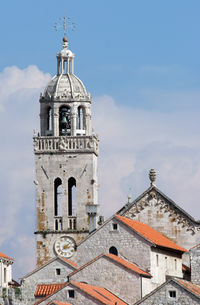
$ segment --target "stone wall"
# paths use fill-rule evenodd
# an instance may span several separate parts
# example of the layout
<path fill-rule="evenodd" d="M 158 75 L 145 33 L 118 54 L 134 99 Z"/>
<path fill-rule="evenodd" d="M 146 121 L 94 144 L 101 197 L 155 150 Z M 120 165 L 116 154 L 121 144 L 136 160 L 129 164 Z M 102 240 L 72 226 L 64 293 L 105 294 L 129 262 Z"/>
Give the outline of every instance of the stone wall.
<path fill-rule="evenodd" d="M 85 282 L 92 285 L 100 286 L 106 288 L 127 302 L 131 304 L 135 303 L 137 301 L 141 298 L 141 290 L 142 292 L 141 285 L 142 279 L 138 274 L 131 271 L 115 262 L 107 257 L 103 256 L 98 259 L 74 274 L 69 279 L 74 281 Z M 151 279 L 147 279 L 150 285 Z"/>
<path fill-rule="evenodd" d="M 169 283 L 165 285 L 154 293 L 153 293 L 146 298 L 142 301 L 141 301 L 135 304 L 140 305 L 161 305 L 159 304 L 166 305 L 176 304 L 183 305 L 195 305 L 200 304 L 200 299 L 196 297 L 189 292 L 178 285 L 174 282 L 169 282 Z M 176 293 L 176 298 L 174 298 L 170 297 L 169 292 L 171 291 L 175 291 Z"/>
<path fill-rule="evenodd" d="M 91 305 L 95 304 L 98 305 L 102 305 L 102 302 L 100 302 L 91 297 L 85 293 L 73 287 L 67 286 L 50 297 L 46 300 L 40 303 L 40 305 L 44 305 L 48 304 L 51 300 L 55 300 L 63 302 L 65 301 L 66 302 L 78 305 Z M 72 289 L 76 292 L 75 293 L 74 298 L 69 298 L 68 294 L 68 290 Z"/>
<path fill-rule="evenodd" d="M 105 253 L 109 253 L 110 247 L 114 246 L 118 251 L 118 256 L 126 259 L 131 262 L 138 264 L 143 270 L 150 269 L 150 253 L 151 249 L 150 247 L 150 243 L 123 224 L 113 217 L 112 219 L 105 224 L 98 230 L 92 234 L 77 247 L 77 251 L 76 255 L 74 259 L 77 263 L 80 266 L 86 263 L 94 258 L 100 254 Z M 117 230 L 113 230 L 113 224 L 117 222 L 118 228 Z"/>
<path fill-rule="evenodd" d="M 63 262 L 59 259 L 56 259 L 32 274 L 23 280 L 21 288 L 22 296 L 22 300 L 23 300 L 25 304 L 29 304 L 29 302 L 33 302 L 35 299 L 34 295 L 36 288 L 39 283 L 41 284 L 54 283 L 63 283 L 67 281 L 67 275 L 76 269 L 72 267 Z M 56 275 L 56 269 L 60 269 L 60 275 Z"/>
<path fill-rule="evenodd" d="M 191 267 L 191 281 L 192 283 L 200 285 L 200 245 L 190 250 Z"/>
<path fill-rule="evenodd" d="M 177 207 L 172 201 L 168 199 L 163 195 L 159 193 L 156 188 L 152 188 L 136 201 L 126 209 L 125 207 L 121 210 L 120 215 L 131 218 L 145 223 L 166 236 L 182 247 L 189 249 L 198 243 L 200 239 L 200 224 L 198 223 L 191 217 L 180 208 Z"/>

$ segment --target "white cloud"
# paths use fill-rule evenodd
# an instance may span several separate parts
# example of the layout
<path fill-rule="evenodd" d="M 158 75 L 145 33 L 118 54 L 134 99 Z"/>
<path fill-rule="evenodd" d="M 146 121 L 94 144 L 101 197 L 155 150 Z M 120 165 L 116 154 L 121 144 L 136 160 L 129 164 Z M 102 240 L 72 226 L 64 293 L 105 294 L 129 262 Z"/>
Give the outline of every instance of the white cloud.
<path fill-rule="evenodd" d="M 148 171 L 153 167 L 158 172 L 157 184 L 167 195 L 176 201 L 186 210 L 194 216 L 200 218 L 197 199 L 200 194 L 199 186 L 200 170 L 200 155 L 198 115 L 194 106 L 197 99 L 193 99 L 194 93 L 188 94 L 183 98 L 183 93 L 173 92 L 176 99 L 174 102 L 174 111 L 166 112 L 159 112 L 157 109 L 147 110 L 123 106 L 117 106 L 114 100 L 108 96 L 99 97 L 95 99 L 93 105 L 95 114 L 93 120 L 94 125 L 100 136 L 100 202 L 103 203 L 103 210 L 106 216 L 120 208 L 126 201 L 131 186 L 134 198 L 142 192 L 148 187 Z M 159 90 L 158 95 L 154 94 L 154 98 L 156 102 L 164 96 L 166 103 L 171 103 L 172 92 L 168 94 L 169 100 L 166 97 L 166 92 L 161 93 Z M 190 105 L 190 112 L 184 111 L 177 106 L 182 100 L 183 106 L 188 102 Z"/>

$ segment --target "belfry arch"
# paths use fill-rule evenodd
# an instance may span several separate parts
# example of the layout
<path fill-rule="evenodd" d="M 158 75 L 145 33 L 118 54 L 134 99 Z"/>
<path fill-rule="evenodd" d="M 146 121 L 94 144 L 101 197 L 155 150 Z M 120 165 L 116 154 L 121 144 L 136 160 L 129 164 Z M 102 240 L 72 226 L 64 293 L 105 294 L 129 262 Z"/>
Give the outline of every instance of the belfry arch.
<path fill-rule="evenodd" d="M 85 107 L 81 106 L 79 106 L 77 110 L 78 114 L 77 112 L 77 131 L 80 135 L 84 135 L 85 133 L 86 126 L 85 117 Z"/>
<path fill-rule="evenodd" d="M 54 182 L 54 216 L 62 216 L 62 180 L 60 178 L 56 178 Z"/>
<path fill-rule="evenodd" d="M 77 203 L 76 200 L 76 179 L 74 177 L 70 177 L 68 180 L 68 215 L 71 216 L 76 216 Z"/>
<path fill-rule="evenodd" d="M 70 135 L 71 131 L 71 110 L 69 106 L 61 106 L 59 110 L 59 135 L 61 136 Z"/>

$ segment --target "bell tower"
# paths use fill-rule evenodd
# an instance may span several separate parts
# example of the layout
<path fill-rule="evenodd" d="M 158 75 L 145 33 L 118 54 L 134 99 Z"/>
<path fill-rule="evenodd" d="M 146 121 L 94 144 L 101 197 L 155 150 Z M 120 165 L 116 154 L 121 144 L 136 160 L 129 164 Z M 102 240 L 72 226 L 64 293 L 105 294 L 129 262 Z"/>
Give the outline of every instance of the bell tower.
<path fill-rule="evenodd" d="M 50 259 L 57 255 L 63 256 L 69 258 L 76 254 L 76 244 L 82 240 L 89 232 L 89 220 L 91 215 L 94 229 L 96 225 L 98 203 L 97 205 L 97 168 L 98 146 L 98 139 L 96 135 L 92 133 L 91 122 L 91 97 L 78 77 L 74 75 L 74 55 L 68 48 L 68 40 L 65 36 L 63 39 L 63 48 L 57 55 L 57 74 L 51 79 L 40 98 L 40 134 L 33 136 L 34 145 L 36 178 L 35 182 L 36 188 L 36 198 L 37 220 L 36 236 L 37 250 L 37 266 L 40 266 Z"/>

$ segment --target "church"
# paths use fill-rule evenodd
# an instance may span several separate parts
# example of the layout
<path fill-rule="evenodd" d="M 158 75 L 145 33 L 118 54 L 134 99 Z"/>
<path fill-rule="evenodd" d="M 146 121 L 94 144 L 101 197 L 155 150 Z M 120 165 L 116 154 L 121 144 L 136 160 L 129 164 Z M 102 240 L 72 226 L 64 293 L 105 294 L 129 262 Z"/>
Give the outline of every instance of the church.
<path fill-rule="evenodd" d="M 160 190 L 156 186 L 156 172 L 152 168 L 149 173 L 150 187 L 132 202 L 129 202 L 104 222 L 104 217 L 99 215 L 97 166 L 99 150 L 99 140 L 92 127 L 91 120 L 91 107 L 92 99 L 81 80 L 74 73 L 74 53 L 68 49 L 68 37 L 63 37 L 63 49 L 57 55 L 57 72 L 47 85 L 39 100 L 40 104 L 40 132 L 34 132 L 33 141 L 35 160 L 35 178 L 37 223 L 35 232 L 37 266 L 22 278 L 19 286 L 13 281 L 11 267 L 14 261 L 5 254 L 0 253 L 1 269 L 0 278 L 1 287 L 0 304 L 25 305 L 31 304 L 54 305 L 111 304 L 115 305 L 150 304 L 200 304 L 200 223 L 193 218 Z"/>

